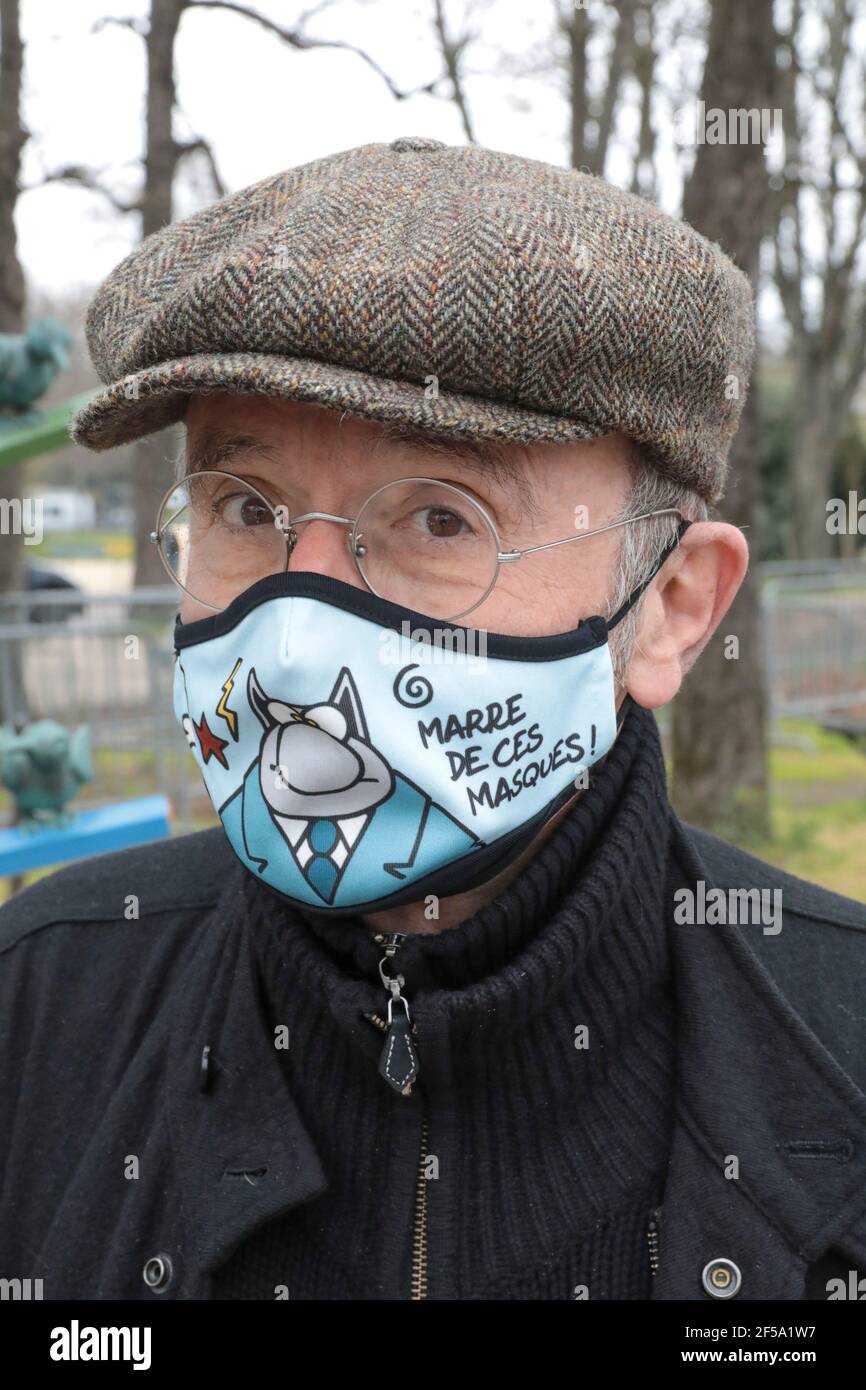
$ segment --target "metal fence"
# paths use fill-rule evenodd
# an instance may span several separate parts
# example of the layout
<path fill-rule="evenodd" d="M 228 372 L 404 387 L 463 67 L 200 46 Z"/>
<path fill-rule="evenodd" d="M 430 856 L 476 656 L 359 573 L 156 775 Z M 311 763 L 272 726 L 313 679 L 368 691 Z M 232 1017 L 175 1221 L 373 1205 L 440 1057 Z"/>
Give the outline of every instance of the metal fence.
<path fill-rule="evenodd" d="M 856 560 L 835 562 L 769 563 L 762 567 L 763 648 L 771 719 L 793 716 L 866 729 L 866 562 Z"/>
<path fill-rule="evenodd" d="M 76 800 L 76 806 L 109 802 L 159 791 L 169 796 L 175 827 L 184 830 L 215 818 L 185 740 L 172 715 L 173 653 L 171 636 L 178 596 L 170 586 L 105 595 L 55 590 L 0 595 L 0 705 L 10 723 L 9 711 L 31 720 L 51 718 L 69 729 L 87 723 L 92 731 L 96 777 Z"/>
<path fill-rule="evenodd" d="M 172 715 L 173 654 L 171 637 L 178 596 L 170 586 L 109 595 L 54 590 L 0 595 L 0 708 L 7 712 L 19 706 L 28 719 L 51 718 L 69 728 L 88 723 L 92 729 L 97 776 L 75 805 L 103 803 L 160 791 L 171 800 L 175 828 L 184 831 L 216 820 L 184 738 Z M 762 567 L 763 644 L 772 720 L 788 716 L 866 726 L 866 564 L 856 561 L 806 565 L 769 564 Z"/>

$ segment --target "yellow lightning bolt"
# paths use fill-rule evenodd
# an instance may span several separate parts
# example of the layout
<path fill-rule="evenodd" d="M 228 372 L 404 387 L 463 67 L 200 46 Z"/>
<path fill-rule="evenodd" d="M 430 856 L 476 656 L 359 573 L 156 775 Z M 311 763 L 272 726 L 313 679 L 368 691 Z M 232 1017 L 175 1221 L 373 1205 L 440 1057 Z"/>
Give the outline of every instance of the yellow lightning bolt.
<path fill-rule="evenodd" d="M 235 676 L 242 663 L 242 659 L 238 659 L 230 675 L 222 686 L 223 694 L 216 708 L 216 714 L 225 719 L 234 740 L 237 741 L 237 713 L 227 707 L 226 702 L 233 688 Z"/>

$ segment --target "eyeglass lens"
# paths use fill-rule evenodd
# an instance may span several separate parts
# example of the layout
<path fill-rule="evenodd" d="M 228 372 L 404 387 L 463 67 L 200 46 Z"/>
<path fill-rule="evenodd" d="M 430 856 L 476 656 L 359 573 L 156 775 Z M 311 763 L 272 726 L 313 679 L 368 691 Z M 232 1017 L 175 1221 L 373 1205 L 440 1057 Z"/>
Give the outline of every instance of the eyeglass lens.
<path fill-rule="evenodd" d="M 375 491 L 363 505 L 354 526 L 354 560 L 368 586 L 382 598 L 440 619 L 454 619 L 478 604 L 493 584 L 497 567 L 497 539 L 484 513 L 468 495 L 446 484 L 424 479 L 400 479 Z M 292 510 L 281 505 L 277 512 L 254 486 L 217 471 L 204 471 L 182 479 L 164 501 L 157 526 L 162 553 L 172 578 L 195 599 L 219 610 L 259 579 L 299 566 L 290 559 L 295 543 L 290 532 L 288 547 L 284 532 Z M 295 534 L 300 541 L 305 526 L 319 522 L 299 522 Z"/>

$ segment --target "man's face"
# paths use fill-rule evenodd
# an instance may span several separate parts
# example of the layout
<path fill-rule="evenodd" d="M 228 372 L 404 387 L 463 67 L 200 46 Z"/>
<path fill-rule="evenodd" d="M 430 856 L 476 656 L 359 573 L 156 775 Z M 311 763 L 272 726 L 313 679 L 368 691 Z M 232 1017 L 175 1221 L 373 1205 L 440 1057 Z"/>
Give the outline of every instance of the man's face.
<path fill-rule="evenodd" d="M 586 443 L 509 446 L 517 477 L 502 476 L 482 463 L 387 439 L 378 424 L 305 403 L 225 393 L 193 396 L 186 416 L 188 464 L 220 469 L 252 483 L 275 507 L 284 506 L 292 516 L 315 510 L 354 519 L 369 493 L 396 479 L 423 476 L 459 486 L 484 507 L 496 527 L 504 550 L 525 549 L 603 526 L 615 519 L 625 503 L 630 482 L 629 442 L 619 433 Z M 614 531 L 502 564 L 492 593 L 460 623 L 504 634 L 535 636 L 572 630 L 582 618 L 606 610 L 621 531 Z M 346 542 L 346 527 L 316 520 L 300 524 L 288 568 L 323 574 L 365 589 Z M 184 593 L 181 608 L 181 621 L 190 622 L 213 612 Z M 254 441 L 241 450 L 225 446 L 233 435 Z"/>

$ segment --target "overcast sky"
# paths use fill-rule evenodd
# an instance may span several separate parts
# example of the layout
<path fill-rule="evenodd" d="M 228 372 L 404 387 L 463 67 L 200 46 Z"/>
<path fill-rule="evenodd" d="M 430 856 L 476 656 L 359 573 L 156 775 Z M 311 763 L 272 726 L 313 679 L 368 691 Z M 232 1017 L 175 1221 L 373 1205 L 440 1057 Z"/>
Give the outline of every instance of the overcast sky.
<path fill-rule="evenodd" d="M 184 13 L 175 54 L 180 112 L 175 133 L 180 138 L 201 134 L 212 143 L 225 184 L 233 191 L 286 168 L 356 145 L 418 132 L 462 145 L 464 138 L 454 103 L 423 96 L 397 103 L 382 80 L 354 54 L 331 51 L 295 52 L 257 25 L 232 14 L 203 8 L 201 13 Z M 132 31 L 111 24 L 94 35 L 92 25 L 102 15 L 147 17 L 147 0 L 108 4 L 92 0 L 22 0 L 22 26 L 26 49 L 24 123 L 34 134 L 25 151 L 23 182 L 27 186 L 66 163 L 82 163 L 107 172 L 118 192 L 136 192 L 143 135 L 144 44 Z M 138 236 L 138 218 L 120 215 L 101 196 L 67 185 L 49 185 L 21 196 L 18 213 L 20 253 L 30 278 L 45 288 L 96 284 L 134 244 Z M 342 38 L 365 49 L 406 89 L 429 80 L 439 72 L 424 3 L 360 3 L 355 1 L 313 20 L 307 30 L 318 37 Z M 565 164 L 564 102 L 533 83 L 531 114 L 512 110 L 513 82 L 482 79 L 474 83 L 479 142 Z M 493 5 L 484 30 L 499 34 L 497 10 L 518 23 L 502 24 L 503 44 L 519 54 L 530 32 L 524 5 Z M 182 177 L 176 190 L 180 217 L 213 198 L 205 176 L 198 192 Z M 285 25 L 294 22 L 302 8 L 288 0 L 261 0 L 252 7 Z"/>
<path fill-rule="evenodd" d="M 462 145 L 466 141 L 454 102 L 422 95 L 398 103 L 382 79 L 355 54 L 331 50 L 296 52 L 252 21 L 230 13 L 193 5 L 183 16 L 174 58 L 179 102 L 174 133 L 180 139 L 203 135 L 211 143 L 227 189 L 234 191 L 281 170 L 357 145 L 419 133 Z M 143 141 L 144 43 L 132 30 L 111 23 L 93 33 L 94 22 L 106 16 L 147 19 L 149 0 L 20 0 L 26 60 L 23 120 L 33 136 L 24 150 L 24 187 L 37 184 L 46 172 L 74 162 L 95 170 L 123 197 L 132 197 L 139 189 Z M 567 166 L 569 113 L 562 74 L 543 72 L 529 78 L 513 75 L 536 51 L 552 56 L 555 0 L 475 0 L 481 41 L 470 48 L 468 89 L 477 141 L 484 145 Z M 49 295 L 80 287 L 91 291 L 140 239 L 139 217 L 120 214 L 100 195 L 69 184 L 54 183 L 22 194 L 17 208 L 19 251 L 30 282 Z M 306 26 L 310 36 L 344 40 L 367 50 L 403 89 L 414 88 L 442 70 L 431 28 L 432 0 L 347 0 L 326 9 Z M 687 96 L 702 68 L 702 47 L 668 44 L 659 36 L 660 72 L 668 91 Z M 176 183 L 176 218 L 214 200 L 208 170 L 193 157 Z M 685 128 L 671 121 L 659 160 L 662 208 L 676 213 L 681 195 L 672 134 Z M 304 7 L 295 0 L 249 0 L 249 7 L 285 25 L 296 23 Z M 627 148 L 615 146 L 606 177 L 625 185 L 631 172 Z M 452 0 L 449 14 L 457 21 L 466 9 L 461 0 Z M 633 112 L 626 108 L 625 135 Z M 682 0 L 699 9 L 702 0 Z"/>

